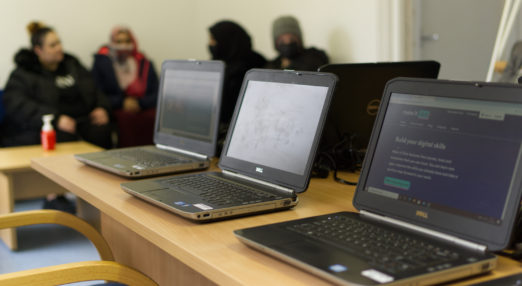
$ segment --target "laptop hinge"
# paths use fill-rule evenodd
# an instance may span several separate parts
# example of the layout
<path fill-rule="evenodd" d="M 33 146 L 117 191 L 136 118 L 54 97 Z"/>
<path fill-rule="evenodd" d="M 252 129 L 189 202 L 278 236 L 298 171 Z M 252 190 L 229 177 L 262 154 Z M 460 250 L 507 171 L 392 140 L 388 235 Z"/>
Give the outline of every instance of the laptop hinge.
<path fill-rule="evenodd" d="M 416 225 L 401 221 L 391 218 L 361 210 L 360 213 L 361 215 L 369 217 L 379 221 L 382 221 L 403 227 L 414 231 L 423 233 L 428 235 L 433 236 L 454 244 L 468 248 L 474 251 L 486 252 L 487 248 L 486 246 L 468 241 L 454 236 L 443 233 L 425 228 Z"/>
<path fill-rule="evenodd" d="M 193 152 L 188 151 L 186 150 L 180 149 L 173 147 L 168 146 L 159 144 L 156 144 L 156 148 L 157 147 L 160 149 L 176 152 L 191 156 L 203 159 L 208 159 L 208 156 L 201 154 Z"/>
<path fill-rule="evenodd" d="M 225 170 L 221 170 L 223 174 L 232 176 L 236 177 L 253 182 L 271 187 L 283 192 L 293 194 L 295 193 L 295 191 L 289 188 L 284 187 L 274 184 L 250 177 Z"/>

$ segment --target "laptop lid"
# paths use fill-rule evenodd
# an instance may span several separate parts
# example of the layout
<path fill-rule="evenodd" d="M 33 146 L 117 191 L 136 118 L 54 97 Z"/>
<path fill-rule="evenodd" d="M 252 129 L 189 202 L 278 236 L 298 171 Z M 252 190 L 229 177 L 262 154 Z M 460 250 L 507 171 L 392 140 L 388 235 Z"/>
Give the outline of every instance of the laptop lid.
<path fill-rule="evenodd" d="M 368 144 L 375 119 L 386 82 L 396 77 L 437 78 L 441 64 L 435 61 L 410 61 L 406 62 L 388 62 L 341 64 L 330 64 L 320 67 L 318 71 L 334 73 L 339 77 L 329 113 L 324 129 L 319 149 L 323 151 L 327 150 L 342 140 L 346 133 L 353 137 L 352 144 L 356 150 L 365 149 Z"/>
<path fill-rule="evenodd" d="M 522 91 L 518 86 L 487 83 L 477 83 L 400 78 L 391 81 L 387 84 L 373 131 L 353 203 L 357 209 L 394 219 L 484 245 L 490 250 L 500 250 L 508 245 L 512 228 L 519 206 L 521 192 L 522 166 L 520 162 L 522 158 Z"/>
<path fill-rule="evenodd" d="M 162 65 L 155 126 L 154 140 L 155 144 L 166 146 L 206 155 L 210 157 L 215 155 L 219 120 L 219 114 L 224 76 L 224 63 L 220 61 L 174 60 L 165 60 Z"/>
<path fill-rule="evenodd" d="M 297 192 L 304 192 L 308 185 L 311 168 L 337 78 L 332 74 L 328 73 L 254 69 L 246 73 L 228 133 L 224 148 L 220 158 L 219 167 L 224 170 L 236 173 L 291 189 Z"/>

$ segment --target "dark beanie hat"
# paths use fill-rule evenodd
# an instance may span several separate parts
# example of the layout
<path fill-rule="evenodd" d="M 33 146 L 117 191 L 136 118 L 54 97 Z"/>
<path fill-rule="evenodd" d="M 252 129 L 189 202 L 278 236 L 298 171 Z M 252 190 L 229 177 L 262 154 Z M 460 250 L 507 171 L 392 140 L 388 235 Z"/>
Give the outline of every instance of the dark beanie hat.
<path fill-rule="evenodd" d="M 299 40 L 302 44 L 302 37 L 301 30 L 299 26 L 299 24 L 296 18 L 292 16 L 281 16 L 274 21 L 273 24 L 272 30 L 273 34 L 274 46 L 277 41 L 277 39 L 280 35 L 288 33 L 292 34 L 298 37 Z"/>

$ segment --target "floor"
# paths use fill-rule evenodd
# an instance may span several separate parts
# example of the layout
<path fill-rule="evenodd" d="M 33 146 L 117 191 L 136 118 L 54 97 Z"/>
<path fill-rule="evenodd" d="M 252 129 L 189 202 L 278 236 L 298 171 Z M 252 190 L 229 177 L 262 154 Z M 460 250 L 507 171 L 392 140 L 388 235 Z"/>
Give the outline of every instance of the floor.
<path fill-rule="evenodd" d="M 62 226 L 52 225 L 37 225 L 31 226 L 21 227 L 17 229 L 19 248 L 17 251 L 12 251 L 7 248 L 6 245 L 0 242 L 0 274 L 41 267 L 59 264 L 100 259 L 95 247 L 85 237 L 73 230 Z M 19 211 L 35 209 L 40 209 L 42 205 L 42 199 L 34 200 L 17 201 L 15 205 L 15 211 Z M 87 285 L 98 284 L 92 282 L 83 282 L 68 285 Z"/>

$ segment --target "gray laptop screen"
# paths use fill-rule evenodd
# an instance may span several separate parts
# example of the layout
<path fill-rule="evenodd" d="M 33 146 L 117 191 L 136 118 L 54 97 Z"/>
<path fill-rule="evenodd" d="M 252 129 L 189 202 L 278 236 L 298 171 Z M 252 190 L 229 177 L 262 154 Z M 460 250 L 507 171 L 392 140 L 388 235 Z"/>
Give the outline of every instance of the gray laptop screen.
<path fill-rule="evenodd" d="M 241 106 L 227 152 L 227 156 L 249 162 L 300 175 L 304 174 L 311 148 L 316 134 L 317 128 L 328 91 L 328 87 L 274 82 L 254 81 L 250 80 L 247 85 Z"/>
<path fill-rule="evenodd" d="M 166 70 L 161 91 L 163 95 L 161 105 L 161 113 L 159 119 L 159 132 L 167 134 L 211 142 L 213 133 L 212 126 L 215 126 L 211 118 L 217 118 L 212 113 L 217 111 L 214 107 L 219 99 L 218 93 L 220 92 L 220 72 L 181 70 Z"/>
<path fill-rule="evenodd" d="M 502 223 L 505 214 L 507 201 L 514 187 L 516 175 L 521 172 L 522 145 L 522 104 L 453 98 L 411 95 L 393 93 L 390 98 L 368 177 L 364 186 L 365 191 L 392 199 L 420 206 L 454 214 L 497 225 Z"/>

